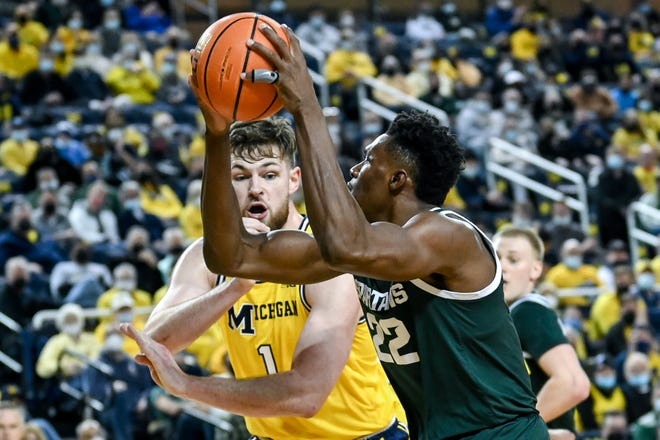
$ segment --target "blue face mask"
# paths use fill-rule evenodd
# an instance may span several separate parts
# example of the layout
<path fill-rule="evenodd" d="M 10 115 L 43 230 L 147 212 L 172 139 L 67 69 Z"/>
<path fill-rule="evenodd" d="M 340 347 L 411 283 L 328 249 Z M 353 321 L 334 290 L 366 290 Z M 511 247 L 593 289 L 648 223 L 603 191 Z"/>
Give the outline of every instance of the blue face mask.
<path fill-rule="evenodd" d="M 572 328 L 578 331 L 582 331 L 583 325 L 582 320 L 569 318 L 564 320 L 564 324 L 567 326 Z"/>
<path fill-rule="evenodd" d="M 574 270 L 578 269 L 582 264 L 582 258 L 579 256 L 572 255 L 565 257 L 563 261 L 564 263 L 569 269 Z"/>
<path fill-rule="evenodd" d="M 649 373 L 644 373 L 640 374 L 634 375 L 628 379 L 628 382 L 631 386 L 636 387 L 642 387 L 647 386 L 650 382 L 651 377 Z"/>
<path fill-rule="evenodd" d="M 609 168 L 613 170 L 619 170 L 623 168 L 625 164 L 625 160 L 624 160 L 623 156 L 622 156 L 618 154 L 613 154 L 609 156 L 608 156 L 606 161 Z"/>
<path fill-rule="evenodd" d="M 655 284 L 655 276 L 651 273 L 646 272 L 639 275 L 637 279 L 637 284 L 640 289 L 645 290 L 650 290 L 654 288 Z"/>
<path fill-rule="evenodd" d="M 607 376 L 599 376 L 595 377 L 595 384 L 600 388 L 605 390 L 609 390 L 613 389 L 616 385 L 616 376 L 614 375 L 609 375 Z"/>

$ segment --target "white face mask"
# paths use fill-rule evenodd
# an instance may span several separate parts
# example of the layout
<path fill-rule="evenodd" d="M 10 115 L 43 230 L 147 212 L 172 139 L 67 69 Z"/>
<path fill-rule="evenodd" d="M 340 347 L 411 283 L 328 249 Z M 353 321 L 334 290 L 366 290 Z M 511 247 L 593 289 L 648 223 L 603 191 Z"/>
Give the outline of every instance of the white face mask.
<path fill-rule="evenodd" d="M 116 314 L 117 320 L 120 322 L 125 323 L 129 323 L 133 322 L 133 312 L 131 311 L 123 311 L 125 312 L 120 312 Z"/>
<path fill-rule="evenodd" d="M 136 286 L 136 282 L 133 280 L 124 279 L 120 279 L 115 282 L 115 287 L 121 290 L 130 291 L 128 292 L 135 290 Z"/>
<path fill-rule="evenodd" d="M 82 331 L 82 323 L 76 322 L 72 323 L 68 323 L 63 325 L 62 328 L 62 332 L 70 336 L 75 336 L 79 335 Z"/>
<path fill-rule="evenodd" d="M 106 339 L 104 344 L 104 348 L 106 351 L 117 352 L 123 349 L 124 338 L 120 334 L 114 333 L 109 335 Z"/>

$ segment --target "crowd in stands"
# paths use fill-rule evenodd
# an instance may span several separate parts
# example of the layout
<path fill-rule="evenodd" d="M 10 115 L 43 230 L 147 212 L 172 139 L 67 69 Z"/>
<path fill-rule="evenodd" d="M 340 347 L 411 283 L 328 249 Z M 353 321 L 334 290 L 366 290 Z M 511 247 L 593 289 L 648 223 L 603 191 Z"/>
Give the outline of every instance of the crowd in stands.
<path fill-rule="evenodd" d="M 580 438 L 655 438 L 660 402 L 660 252 L 651 246 L 640 249 L 643 259 L 632 262 L 625 210 L 635 200 L 660 209 L 660 166 L 660 12 L 643 0 L 624 16 L 610 15 L 594 1 L 580 0 L 579 13 L 570 17 L 553 16 L 549 1 L 537 0 L 525 8 L 510 0 L 492 0 L 479 15 L 466 15 L 454 0 L 415 2 L 407 17 L 398 19 L 377 8 L 370 17 L 348 9 L 332 12 L 320 2 L 303 11 L 289 11 L 285 0 L 257 1 L 253 8 L 293 27 L 299 37 L 325 54 L 324 64 L 310 57 L 310 66 L 324 76 L 329 86 L 328 127 L 338 149 L 338 162 L 348 178 L 350 167 L 361 159 L 363 146 L 386 128 L 386 120 L 360 109 L 357 90 L 361 77 L 370 77 L 445 111 L 451 128 L 466 151 L 466 167 L 444 205 L 464 214 L 490 234 L 506 223 L 537 228 L 546 242 L 546 270 L 538 291 L 555 302 L 566 331 L 592 381 L 591 396 L 577 409 Z M 214 427 L 195 414 L 212 414 L 235 426 L 226 436 L 245 434 L 238 418 L 178 400 L 155 385 L 146 369 L 131 360 L 139 348 L 118 331 L 118 323 L 131 322 L 141 329 L 151 308 L 164 295 L 173 265 L 187 244 L 202 236 L 200 193 L 205 146 L 202 120 L 186 80 L 192 68 L 188 51 L 198 37 L 175 25 L 167 0 L 43 0 L 17 3 L 11 14 L 0 16 L 0 302 L 0 311 L 19 326 L 0 325 L 0 350 L 23 365 L 20 373 L 0 364 L 0 414 L 19 418 L 26 438 L 214 438 Z M 548 200 L 498 178 L 494 185 L 487 179 L 486 160 L 495 160 L 571 197 L 577 189 L 554 174 L 541 172 L 510 157 L 494 157 L 490 152 L 490 137 L 497 137 L 578 172 L 588 181 L 590 229 L 585 230 L 566 200 Z M 218 330 L 212 328 L 178 357 L 181 367 L 194 374 L 231 374 Z M 370 97 L 394 112 L 407 107 L 403 101 L 377 88 Z M 660 219 L 640 215 L 639 222 L 652 235 L 660 234 Z M 595 296 L 575 289 L 588 288 Z"/>

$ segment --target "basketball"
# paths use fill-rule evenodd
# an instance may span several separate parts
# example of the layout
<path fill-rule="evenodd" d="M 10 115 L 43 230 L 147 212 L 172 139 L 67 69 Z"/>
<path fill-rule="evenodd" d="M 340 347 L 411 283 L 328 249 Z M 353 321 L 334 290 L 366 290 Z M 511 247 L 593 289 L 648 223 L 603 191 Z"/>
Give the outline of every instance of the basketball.
<path fill-rule="evenodd" d="M 247 39 L 252 39 L 274 49 L 272 45 L 258 29 L 264 23 L 273 28 L 284 40 L 288 41 L 280 24 L 274 20 L 261 14 L 249 12 L 227 15 L 213 23 L 203 32 L 196 45 L 193 55 L 192 63 L 200 94 L 199 98 L 203 100 L 221 115 L 230 120 L 245 121 L 264 119 L 278 112 L 282 107 L 276 88 L 271 84 L 243 81 L 240 77 L 241 73 L 259 69 L 273 70 L 273 66 L 256 53 L 246 46 Z"/>

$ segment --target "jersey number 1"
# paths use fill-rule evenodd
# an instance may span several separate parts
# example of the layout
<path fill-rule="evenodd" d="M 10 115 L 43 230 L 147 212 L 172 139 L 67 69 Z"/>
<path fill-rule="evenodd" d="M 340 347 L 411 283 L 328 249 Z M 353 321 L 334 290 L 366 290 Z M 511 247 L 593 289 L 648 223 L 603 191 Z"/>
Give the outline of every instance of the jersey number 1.
<path fill-rule="evenodd" d="M 276 363 L 274 358 L 272 349 L 269 344 L 266 344 L 258 346 L 257 350 L 263 361 L 268 375 L 275 374 L 278 372 Z"/>

